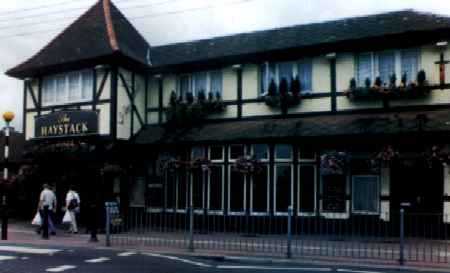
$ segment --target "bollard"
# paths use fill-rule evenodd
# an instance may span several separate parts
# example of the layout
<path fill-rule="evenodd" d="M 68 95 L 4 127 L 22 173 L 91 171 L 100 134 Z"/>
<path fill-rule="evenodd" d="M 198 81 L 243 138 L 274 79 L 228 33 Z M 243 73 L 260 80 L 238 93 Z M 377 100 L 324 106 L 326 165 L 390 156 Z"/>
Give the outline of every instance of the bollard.
<path fill-rule="evenodd" d="M 193 231 L 194 225 L 193 208 L 192 204 L 189 208 L 189 244 L 189 250 L 192 252 L 194 252 L 194 229 Z"/>
<path fill-rule="evenodd" d="M 2 202 L 2 225 L 1 239 L 3 240 L 7 240 L 8 228 L 8 215 L 7 208 L 6 195 L 3 195 Z"/>
<path fill-rule="evenodd" d="M 400 247 L 399 256 L 400 254 L 399 261 L 400 265 L 404 265 L 404 210 L 402 207 L 400 210 Z"/>
<path fill-rule="evenodd" d="M 111 246 L 110 235 L 110 208 L 108 204 L 105 204 L 106 214 L 106 220 L 105 233 L 105 238 L 106 246 L 109 247 Z"/>
<path fill-rule="evenodd" d="M 48 205 L 44 205 L 42 216 L 42 238 L 45 239 L 49 239 L 49 207 Z"/>
<path fill-rule="evenodd" d="M 286 254 L 287 258 L 291 258 L 292 256 L 292 234 L 291 230 L 292 224 L 292 214 L 293 210 L 292 206 L 289 206 L 288 209 L 287 229 L 287 252 Z"/>

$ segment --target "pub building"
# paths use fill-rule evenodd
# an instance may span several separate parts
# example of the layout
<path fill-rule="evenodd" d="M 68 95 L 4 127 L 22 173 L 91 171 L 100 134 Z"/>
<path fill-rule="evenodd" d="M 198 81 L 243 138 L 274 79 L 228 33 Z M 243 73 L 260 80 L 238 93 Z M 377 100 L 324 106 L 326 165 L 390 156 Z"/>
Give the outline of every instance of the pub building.
<path fill-rule="evenodd" d="M 63 194 L 69 184 L 75 184 L 82 196 L 98 201 L 119 200 L 122 212 L 135 208 L 149 214 L 185 214 L 192 203 L 195 213 L 223 217 L 244 215 L 252 217 L 286 215 L 291 205 L 295 217 L 316 217 L 347 220 L 364 217 L 386 222 L 392 221 L 402 205 L 411 213 L 438 213 L 442 224 L 450 222 L 450 156 L 450 74 L 449 61 L 450 18 L 428 13 L 406 10 L 318 23 L 286 27 L 152 47 L 110 0 L 100 0 L 32 57 L 5 73 L 24 82 L 24 130 L 35 170 L 30 176 L 30 187 L 36 194 L 42 182 L 54 184 L 59 195 Z"/>

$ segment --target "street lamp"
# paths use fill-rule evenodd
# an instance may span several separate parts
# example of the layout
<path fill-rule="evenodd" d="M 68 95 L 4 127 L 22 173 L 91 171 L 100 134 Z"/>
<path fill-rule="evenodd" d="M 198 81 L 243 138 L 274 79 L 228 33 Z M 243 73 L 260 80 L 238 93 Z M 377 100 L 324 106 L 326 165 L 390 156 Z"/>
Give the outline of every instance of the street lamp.
<path fill-rule="evenodd" d="M 8 170 L 9 148 L 9 143 L 10 127 L 10 123 L 14 118 L 14 113 L 10 111 L 8 111 L 3 114 L 3 118 L 6 123 L 5 131 L 5 135 L 4 158 L 4 167 L 3 178 L 5 183 L 7 182 L 8 178 Z M 6 194 L 6 190 L 5 186 L 3 190 L 2 203 L 2 226 L 1 239 L 3 240 L 7 240 L 7 230 L 8 224 L 7 205 Z"/>

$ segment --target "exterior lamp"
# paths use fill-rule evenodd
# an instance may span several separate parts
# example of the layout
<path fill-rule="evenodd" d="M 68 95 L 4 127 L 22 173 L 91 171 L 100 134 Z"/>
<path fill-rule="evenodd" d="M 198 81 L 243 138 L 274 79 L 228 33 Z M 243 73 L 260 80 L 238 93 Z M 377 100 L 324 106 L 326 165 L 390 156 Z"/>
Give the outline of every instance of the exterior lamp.
<path fill-rule="evenodd" d="M 9 111 L 8 111 L 3 114 L 3 118 L 6 123 L 5 132 L 5 136 L 4 159 L 4 168 L 3 177 L 5 181 L 5 183 L 8 179 L 8 169 L 9 147 L 10 124 L 10 123 L 14 118 L 15 116 L 13 112 Z M 1 239 L 3 240 L 7 240 L 8 217 L 7 212 L 7 203 L 6 190 L 5 188 L 2 194 L 2 226 Z"/>

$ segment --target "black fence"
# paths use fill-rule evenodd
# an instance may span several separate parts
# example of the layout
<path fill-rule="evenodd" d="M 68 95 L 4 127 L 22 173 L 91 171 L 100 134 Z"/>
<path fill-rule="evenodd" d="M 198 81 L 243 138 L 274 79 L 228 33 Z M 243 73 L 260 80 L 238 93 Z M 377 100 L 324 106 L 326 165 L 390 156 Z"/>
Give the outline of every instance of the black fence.
<path fill-rule="evenodd" d="M 448 215 L 436 214 L 414 214 L 401 211 L 380 217 L 380 215 L 350 215 L 350 217 L 339 217 L 332 215 L 328 218 L 317 216 L 294 216 L 291 211 L 284 215 L 269 216 L 265 215 L 208 215 L 201 211 L 189 210 L 182 212 L 153 212 L 140 208 L 131 208 L 126 216 L 119 214 L 117 209 L 108 207 L 107 212 L 107 245 L 129 245 L 147 247 L 170 247 L 183 248 L 193 251 L 197 249 L 237 252 L 246 252 L 294 257 L 320 256 L 391 260 L 402 263 L 411 261 L 439 263 L 448 263 L 450 254 L 450 219 Z"/>

